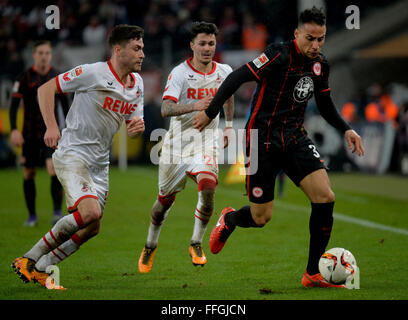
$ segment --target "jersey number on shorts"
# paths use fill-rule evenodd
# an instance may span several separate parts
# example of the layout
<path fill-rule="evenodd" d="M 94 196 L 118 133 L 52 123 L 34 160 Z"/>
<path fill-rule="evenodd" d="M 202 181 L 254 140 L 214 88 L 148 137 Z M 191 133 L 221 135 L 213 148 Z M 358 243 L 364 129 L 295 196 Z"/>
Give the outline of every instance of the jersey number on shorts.
<path fill-rule="evenodd" d="M 215 166 L 215 168 L 218 168 L 218 166 L 216 162 L 213 157 L 209 156 L 210 155 L 205 155 L 204 157 L 205 165 L 210 166 Z"/>
<path fill-rule="evenodd" d="M 311 144 L 308 146 L 311 150 L 312 148 L 313 154 L 316 158 L 320 158 L 320 155 L 316 149 L 315 145 Z"/>

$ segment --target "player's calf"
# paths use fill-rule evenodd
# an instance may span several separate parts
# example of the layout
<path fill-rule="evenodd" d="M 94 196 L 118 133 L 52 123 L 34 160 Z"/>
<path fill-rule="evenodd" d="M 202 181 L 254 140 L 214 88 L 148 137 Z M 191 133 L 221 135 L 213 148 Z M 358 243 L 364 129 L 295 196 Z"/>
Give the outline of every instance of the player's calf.
<path fill-rule="evenodd" d="M 37 242 L 24 256 L 36 262 L 40 259 L 40 257 L 48 253 L 66 241 L 75 233 L 80 229 L 85 228 L 79 211 L 76 211 L 72 214 L 66 215 L 56 223 L 54 227 Z"/>
<path fill-rule="evenodd" d="M 195 220 L 193 233 L 190 244 L 201 244 L 209 221 L 213 212 L 214 208 L 214 199 L 216 184 L 216 180 L 212 177 L 199 178 L 198 185 L 198 201 L 195 212 Z M 202 265 L 205 263 L 201 263 Z M 194 264 L 194 257 L 193 262 Z"/>
<path fill-rule="evenodd" d="M 157 199 L 154 204 L 151 211 L 151 221 L 154 225 L 159 226 L 164 222 L 171 207 L 175 201 L 175 195 L 173 194 L 167 196 L 163 196 L 159 194 Z"/>

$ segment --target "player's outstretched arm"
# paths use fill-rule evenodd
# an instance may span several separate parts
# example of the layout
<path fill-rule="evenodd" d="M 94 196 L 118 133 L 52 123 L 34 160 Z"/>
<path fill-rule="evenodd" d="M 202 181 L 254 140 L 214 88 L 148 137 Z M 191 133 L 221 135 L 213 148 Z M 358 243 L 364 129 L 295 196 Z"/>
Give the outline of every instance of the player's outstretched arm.
<path fill-rule="evenodd" d="M 47 129 L 44 137 L 44 141 L 47 146 L 52 148 L 56 148 L 59 140 L 61 136 L 57 121 L 55 117 L 54 109 L 55 103 L 55 95 L 58 91 L 55 77 L 38 88 L 38 101 L 41 113 L 45 124 Z"/>
<path fill-rule="evenodd" d="M 332 100 L 329 92 L 324 93 L 320 93 L 315 95 L 316 103 L 319 111 L 323 118 L 331 125 L 345 134 L 345 138 L 347 142 L 349 148 L 353 153 L 357 151 L 358 156 L 364 156 L 364 149 L 361 138 L 350 126 L 342 117 L 337 110 Z"/>
<path fill-rule="evenodd" d="M 210 104 L 206 110 L 197 114 L 194 119 L 193 123 L 193 127 L 201 131 L 217 116 L 221 108 L 225 103 L 238 89 L 243 83 L 256 80 L 251 72 L 246 65 L 244 65 L 229 74 L 228 76 L 221 85 L 218 90 Z"/>
<path fill-rule="evenodd" d="M 183 114 L 190 113 L 194 111 L 198 111 L 205 110 L 209 105 L 213 97 L 209 96 L 205 96 L 203 99 L 199 100 L 194 103 L 186 104 L 179 104 L 169 99 L 165 99 L 162 104 L 161 111 L 162 117 L 178 116 Z"/>

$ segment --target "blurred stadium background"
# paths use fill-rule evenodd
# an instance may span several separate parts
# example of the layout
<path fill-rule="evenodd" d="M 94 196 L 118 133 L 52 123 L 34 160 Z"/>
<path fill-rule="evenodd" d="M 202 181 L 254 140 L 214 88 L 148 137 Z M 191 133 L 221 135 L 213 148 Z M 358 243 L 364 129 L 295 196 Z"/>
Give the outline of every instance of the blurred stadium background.
<path fill-rule="evenodd" d="M 354 1 L 292 0 L 288 1 L 258 0 L 217 1 L 213 0 L 132 0 L 104 0 L 42 1 L 2 0 L 0 4 L 0 117 L 0 167 L 14 167 L 19 165 L 20 150 L 11 146 L 8 137 L 10 132 L 8 110 L 10 106 L 12 85 L 15 77 L 32 64 L 31 48 L 34 41 L 40 39 L 50 39 L 53 45 L 53 65 L 62 72 L 80 64 L 109 59 L 109 50 L 106 44 L 107 35 L 114 25 L 124 23 L 140 25 L 145 29 L 145 59 L 142 75 L 145 82 L 145 103 L 146 133 L 142 139 L 126 141 L 127 160 L 130 164 L 141 163 L 150 164 L 150 151 L 154 143 L 150 141 L 150 134 L 156 128 L 167 128 L 168 121 L 159 116 L 162 92 L 167 75 L 172 68 L 190 55 L 188 32 L 190 24 L 194 21 L 202 20 L 216 23 L 220 31 L 218 38 L 216 60 L 229 64 L 235 68 L 257 56 L 269 42 L 292 39 L 297 22 L 297 16 L 300 11 L 313 5 L 324 8 L 327 15 L 327 39 L 323 52 L 331 63 L 331 84 L 334 101 L 339 109 L 364 139 L 366 156 L 358 160 L 345 151 L 342 137 L 317 116 L 313 101 L 309 103 L 306 126 L 329 166 L 333 171 L 347 171 L 360 170 L 373 173 L 392 173 L 408 175 L 408 87 L 406 73 L 408 54 L 408 1 Z M 255 83 L 242 86 L 236 95 L 236 128 L 243 128 L 251 96 Z M 47 30 L 45 22 L 47 16 L 45 9 L 48 5 L 57 5 L 60 11 L 60 30 Z M 360 13 L 360 29 L 347 29 L 345 23 L 348 16 L 346 9 L 350 4 L 358 6 Z M 119 143 L 117 138 L 112 149 L 112 164 L 118 164 Z M 21 126 L 23 108 L 20 108 L 18 120 Z"/>

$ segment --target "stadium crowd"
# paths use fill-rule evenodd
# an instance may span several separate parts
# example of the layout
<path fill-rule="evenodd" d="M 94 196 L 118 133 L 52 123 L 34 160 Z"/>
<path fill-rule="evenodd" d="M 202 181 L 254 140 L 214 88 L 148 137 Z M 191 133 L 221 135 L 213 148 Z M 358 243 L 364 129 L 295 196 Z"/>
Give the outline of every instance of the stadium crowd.
<path fill-rule="evenodd" d="M 297 11 L 297 1 L 238 0 L 234 1 L 198 0 L 155 0 L 151 1 L 137 0 L 103 0 L 102 2 L 93 0 L 76 0 L 42 1 L 30 2 L 19 0 L 0 0 L 0 57 L 4 63 L 0 67 L 0 75 L 13 78 L 24 70 L 24 61 L 21 54 L 22 50 L 31 44 L 34 39 L 49 39 L 54 45 L 61 41 L 71 46 L 104 44 L 108 33 L 114 25 L 125 23 L 139 25 L 145 29 L 146 43 L 146 53 L 152 60 L 159 59 L 163 45 L 170 45 L 174 52 L 173 60 L 178 61 L 190 52 L 184 48 L 188 38 L 188 29 L 193 21 L 204 21 L 216 23 L 220 31 L 217 41 L 217 50 L 234 49 L 262 50 L 267 43 L 291 38 L 296 23 Z M 344 0 L 327 3 L 328 32 L 332 32 L 344 25 Z M 60 11 L 60 30 L 48 30 L 45 26 L 46 14 L 44 8 L 48 5 L 56 5 Z M 357 1 L 362 13 L 368 5 L 361 1 Z M 371 1 L 370 6 L 381 5 L 381 1 Z"/>
<path fill-rule="evenodd" d="M 7 79 L 12 81 L 27 68 L 29 62 L 23 54 L 24 50 L 31 47 L 34 40 L 47 39 L 55 46 L 61 43 L 71 47 L 105 45 L 107 54 L 106 38 L 113 26 L 120 24 L 134 24 L 143 27 L 145 31 L 145 49 L 146 57 L 143 70 L 160 70 L 164 49 L 170 50 L 172 54 L 169 63 L 173 65 L 188 57 L 191 53 L 187 45 L 189 27 L 193 21 L 205 21 L 215 23 L 219 29 L 217 40 L 217 53 L 214 59 L 220 61 L 220 53 L 226 50 L 255 50 L 262 51 L 267 43 L 291 39 L 297 19 L 298 1 L 244 0 L 227 1 L 205 0 L 101 0 L 68 0 L 30 2 L 19 0 L 2 0 L 0 4 L 0 57 L 3 62 L 0 66 L 0 79 Z M 377 103 L 379 98 L 375 96 L 379 89 L 376 83 L 370 87 L 361 89 L 364 91 L 342 107 L 343 116 L 350 121 L 363 120 L 373 121 L 384 120 L 384 115 L 405 128 L 403 106 L 407 102 L 394 103 L 388 99 L 387 110 L 383 108 L 384 96 L 381 103 Z M 344 26 L 346 0 L 340 0 L 335 2 L 326 2 L 327 28 L 329 35 Z M 47 30 L 45 22 L 47 17 L 44 8 L 49 5 L 56 5 L 60 11 L 59 30 Z M 363 18 L 372 8 L 388 5 L 393 1 L 384 2 L 377 0 L 368 2 L 356 1 Z M 252 90 L 242 90 L 237 97 L 238 106 L 241 100 L 249 101 Z M 237 108 L 237 115 L 245 116 L 246 112 Z M 0 108 L 9 108 L 2 104 Z"/>

